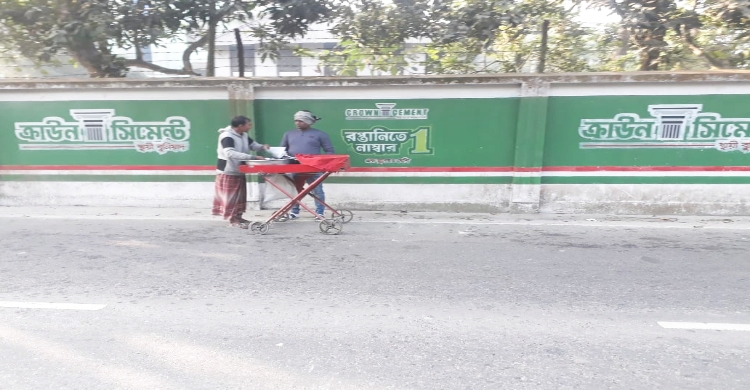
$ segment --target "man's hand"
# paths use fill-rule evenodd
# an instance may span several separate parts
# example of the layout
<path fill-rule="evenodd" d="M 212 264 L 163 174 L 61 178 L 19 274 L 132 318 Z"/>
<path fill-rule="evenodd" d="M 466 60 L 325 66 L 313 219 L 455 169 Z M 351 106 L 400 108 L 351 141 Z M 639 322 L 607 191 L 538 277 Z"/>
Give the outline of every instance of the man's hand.
<path fill-rule="evenodd" d="M 262 145 L 263 149 L 268 150 L 270 147 L 270 145 L 266 144 L 264 144 Z"/>

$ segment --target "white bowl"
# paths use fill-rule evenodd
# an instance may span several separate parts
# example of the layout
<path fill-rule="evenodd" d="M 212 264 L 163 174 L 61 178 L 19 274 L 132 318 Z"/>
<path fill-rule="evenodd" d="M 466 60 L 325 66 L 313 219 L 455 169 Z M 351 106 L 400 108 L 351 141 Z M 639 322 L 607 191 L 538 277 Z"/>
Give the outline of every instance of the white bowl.
<path fill-rule="evenodd" d="M 286 148 L 284 147 L 269 147 L 268 152 L 272 157 L 277 158 L 281 158 L 287 155 Z"/>
<path fill-rule="evenodd" d="M 288 164 L 290 163 L 290 159 L 266 159 L 264 160 L 246 160 L 246 165 L 252 166 L 255 165 L 279 165 Z"/>

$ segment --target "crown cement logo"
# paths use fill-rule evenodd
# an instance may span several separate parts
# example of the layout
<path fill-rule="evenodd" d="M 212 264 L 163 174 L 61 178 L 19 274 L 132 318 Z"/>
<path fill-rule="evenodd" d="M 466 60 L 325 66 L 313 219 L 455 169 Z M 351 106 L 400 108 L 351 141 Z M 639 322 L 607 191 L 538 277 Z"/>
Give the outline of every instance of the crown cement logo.
<path fill-rule="evenodd" d="M 72 109 L 69 114 L 75 121 L 69 122 L 59 117 L 46 117 L 40 122 L 15 122 L 15 135 L 20 141 L 19 150 L 123 150 L 134 149 L 142 153 L 154 152 L 160 154 L 171 152 L 183 152 L 189 150 L 190 123 L 186 118 L 177 116 L 169 117 L 163 122 L 136 122 L 127 117 L 115 116 L 115 109 Z"/>
<path fill-rule="evenodd" d="M 377 103 L 374 105 L 378 108 L 364 109 L 345 109 L 345 120 L 421 120 L 428 119 L 429 108 L 395 108 L 397 104 L 395 103 Z"/>
<path fill-rule="evenodd" d="M 635 113 L 623 113 L 615 115 L 613 119 L 582 119 L 578 131 L 579 135 L 588 141 L 580 143 L 580 149 L 595 149 L 648 148 L 715 149 L 725 152 L 739 151 L 743 153 L 750 153 L 750 118 L 723 118 L 717 113 L 699 112 L 703 109 L 701 104 L 662 104 L 648 106 L 648 111 L 654 118 L 641 118 Z"/>

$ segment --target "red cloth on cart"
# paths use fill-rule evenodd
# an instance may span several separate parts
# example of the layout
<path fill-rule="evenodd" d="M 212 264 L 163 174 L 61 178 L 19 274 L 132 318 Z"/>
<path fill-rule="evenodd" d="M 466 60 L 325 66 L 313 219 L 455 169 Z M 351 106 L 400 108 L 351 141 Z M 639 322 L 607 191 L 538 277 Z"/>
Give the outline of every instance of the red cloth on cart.
<path fill-rule="evenodd" d="M 279 174 L 302 173 L 335 172 L 346 169 L 350 167 L 349 155 L 310 155 L 298 154 L 296 157 L 300 164 L 273 164 L 269 165 L 261 163 L 254 164 L 251 162 L 247 165 L 240 165 L 239 170 L 244 173 Z"/>
<path fill-rule="evenodd" d="M 347 155 L 334 155 L 330 154 L 322 155 L 316 155 L 298 154 L 294 156 L 301 164 L 313 167 L 322 171 L 329 172 L 333 172 L 345 169 L 350 167 L 350 157 Z"/>

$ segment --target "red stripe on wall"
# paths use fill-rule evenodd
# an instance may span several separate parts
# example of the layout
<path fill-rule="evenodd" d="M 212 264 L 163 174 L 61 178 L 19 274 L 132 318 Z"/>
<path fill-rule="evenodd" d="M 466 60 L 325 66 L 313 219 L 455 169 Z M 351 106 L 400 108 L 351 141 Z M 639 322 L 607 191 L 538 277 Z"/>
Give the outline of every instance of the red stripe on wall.
<path fill-rule="evenodd" d="M 558 172 L 589 172 L 600 171 L 623 172 L 632 171 L 636 172 L 640 171 L 645 172 L 683 172 L 697 171 L 701 172 L 720 171 L 750 171 L 750 166 L 557 166 L 559 167 L 551 166 L 542 168 L 543 171 Z"/>
<path fill-rule="evenodd" d="M 30 171 L 41 170 L 96 171 L 122 171 L 126 170 L 139 171 L 154 171 L 158 170 L 167 171 L 200 170 L 210 171 L 215 170 L 215 166 L 93 166 L 71 165 L 22 165 L 16 166 L 7 165 L 0 166 L 0 170 L 26 170 Z M 355 172 L 512 172 L 515 170 L 511 167 L 352 167 L 346 171 Z M 515 171 L 540 171 L 542 168 L 519 168 Z"/>
<path fill-rule="evenodd" d="M 514 172 L 514 167 L 353 167 L 346 170 L 350 172 Z M 529 169 L 538 171 L 541 168 L 521 168 L 515 170 L 524 170 Z"/>
<path fill-rule="evenodd" d="M 0 170 L 26 170 L 30 171 L 43 170 L 53 170 L 86 171 L 157 171 L 155 170 L 168 171 L 203 170 L 206 171 L 217 169 L 213 166 L 94 166 L 72 165 L 32 165 L 14 166 L 6 165 L 4 166 L 0 166 Z"/>
<path fill-rule="evenodd" d="M 750 171 L 750 166 L 622 166 L 551 166 L 547 167 L 426 167 L 352 167 L 346 171 L 353 172 L 487 172 L 593 172 L 600 171 L 620 172 L 624 171 L 643 172 L 676 172 L 737 171 Z M 0 165 L 0 171 L 6 170 L 27 171 L 54 170 L 65 171 L 197 171 L 210 171 L 215 170 L 215 166 L 135 166 L 67 165 Z"/>

